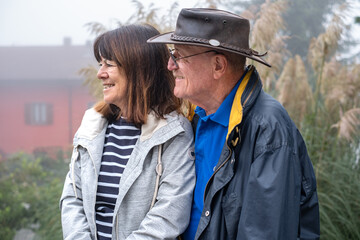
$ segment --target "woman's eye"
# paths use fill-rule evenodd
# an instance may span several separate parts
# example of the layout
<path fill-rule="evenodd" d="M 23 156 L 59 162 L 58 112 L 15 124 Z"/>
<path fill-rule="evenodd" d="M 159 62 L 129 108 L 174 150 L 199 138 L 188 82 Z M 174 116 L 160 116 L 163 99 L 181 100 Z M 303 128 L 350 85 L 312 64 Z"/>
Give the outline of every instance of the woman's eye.
<path fill-rule="evenodd" d="M 99 62 L 99 67 L 104 67 L 102 66 L 109 67 L 114 67 L 118 66 L 116 63 L 116 62 L 108 60 L 101 60 L 103 61 Z"/>
<path fill-rule="evenodd" d="M 115 64 L 107 62 L 105 62 L 105 64 L 107 67 L 111 67 L 115 66 Z"/>

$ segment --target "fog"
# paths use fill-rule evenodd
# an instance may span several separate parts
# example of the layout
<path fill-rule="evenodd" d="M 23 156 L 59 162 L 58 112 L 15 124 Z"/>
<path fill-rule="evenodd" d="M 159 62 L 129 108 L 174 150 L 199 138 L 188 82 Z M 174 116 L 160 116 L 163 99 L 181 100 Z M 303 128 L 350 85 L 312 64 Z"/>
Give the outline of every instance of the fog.
<path fill-rule="evenodd" d="M 90 0 L 31 0 L 0 1 L 0 109 L 0 160 L 5 156 L 12 153 L 22 151 L 30 153 L 47 149 L 54 151 L 70 148 L 73 136 L 81 121 L 84 111 L 91 106 L 96 100 L 91 94 L 88 88 L 83 83 L 85 77 L 79 74 L 79 70 L 91 66 L 96 66 L 92 53 L 91 45 L 94 37 L 84 25 L 91 22 L 98 22 L 110 29 L 115 27 L 118 21 L 125 22 L 131 15 L 135 14 L 137 8 L 135 2 L 128 0 L 104 0 L 100 1 Z M 163 11 L 168 11 L 174 1 L 166 2 L 162 1 L 140 0 L 145 8 L 159 8 Z M 178 1 L 178 8 L 191 7 L 195 5 L 193 0 Z M 347 21 L 351 23 L 351 16 L 355 16 L 359 7 L 358 1 L 353 1 L 357 3 L 351 10 Z M 359 36 L 359 25 L 352 24 L 353 34 L 358 42 Z M 353 48 L 359 49 L 359 44 Z"/>
<path fill-rule="evenodd" d="M 31 153 L 45 152 L 53 155 L 60 151 L 69 151 L 75 132 L 79 126 L 85 110 L 93 105 L 96 100 L 92 95 L 87 86 L 83 85 L 85 77 L 79 74 L 79 70 L 91 66 L 97 67 L 92 52 L 92 42 L 95 36 L 91 35 L 88 28 L 84 26 L 91 22 L 99 22 L 109 29 L 116 27 L 118 21 L 124 22 L 135 13 L 137 6 L 132 0 L 105 0 L 101 1 L 89 0 L 55 0 L 12 0 L 0 2 L 0 112 L 0 161 L 11 154 L 20 152 Z M 163 9 L 169 9 L 173 2 L 140 0 L 145 9 L 157 7 Z M 180 7 L 190 7 L 194 5 L 193 1 L 181 1 Z"/>
<path fill-rule="evenodd" d="M 71 37 L 73 44 L 85 44 L 86 41 L 93 38 L 93 36 L 89 36 L 89 32 L 84 25 L 90 22 L 99 22 L 110 28 L 114 27 L 119 20 L 123 22 L 136 12 L 136 4 L 131 0 L 104 0 L 100 1 L 92 0 L 34 0 L 30 1 L 26 0 L 12 0 L 10 1 L 0 0 L 0 46 L 47 45 L 61 45 L 64 37 Z M 139 0 L 143 5 L 145 9 L 151 6 L 168 10 L 175 1 L 163 1 Z M 194 7 L 194 0 L 183 0 L 178 3 L 180 7 Z"/>

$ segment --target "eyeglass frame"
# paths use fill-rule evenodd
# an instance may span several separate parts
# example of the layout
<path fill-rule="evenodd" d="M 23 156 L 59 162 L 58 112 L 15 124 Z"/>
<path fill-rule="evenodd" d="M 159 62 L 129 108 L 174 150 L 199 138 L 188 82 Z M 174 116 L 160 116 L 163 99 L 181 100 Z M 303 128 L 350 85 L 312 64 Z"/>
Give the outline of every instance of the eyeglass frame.
<path fill-rule="evenodd" d="M 177 57 L 177 58 L 173 55 L 173 51 L 177 50 L 175 49 L 168 48 L 170 53 L 170 55 L 172 59 L 175 64 L 176 67 L 179 68 L 179 65 L 177 63 L 178 60 L 191 57 L 202 54 L 210 52 L 214 52 L 218 54 L 221 54 L 218 51 L 214 50 L 209 50 L 202 52 L 186 56 L 181 57 Z"/>

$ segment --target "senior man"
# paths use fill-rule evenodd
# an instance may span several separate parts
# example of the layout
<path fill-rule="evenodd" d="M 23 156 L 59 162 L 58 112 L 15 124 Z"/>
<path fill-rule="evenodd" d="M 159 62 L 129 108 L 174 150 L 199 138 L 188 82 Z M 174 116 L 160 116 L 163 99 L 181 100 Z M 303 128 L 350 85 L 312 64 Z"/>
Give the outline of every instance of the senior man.
<path fill-rule="evenodd" d="M 314 170 L 301 135 L 281 104 L 262 90 L 262 84 L 256 69 L 253 65 L 246 66 L 246 57 L 270 67 L 261 54 L 249 47 L 249 37 L 250 25 L 248 20 L 232 13 L 215 9 L 192 8 L 182 9 L 178 17 L 175 31 L 156 36 L 147 41 L 151 44 L 173 44 L 174 49 L 170 49 L 168 68 L 176 77 L 174 93 L 177 97 L 189 100 L 193 104 L 197 106 L 192 121 L 195 133 L 195 160 L 197 180 L 194 195 L 191 218 L 188 229 L 183 235 L 183 239 L 241 239 L 278 240 L 319 239 L 319 209 Z"/>

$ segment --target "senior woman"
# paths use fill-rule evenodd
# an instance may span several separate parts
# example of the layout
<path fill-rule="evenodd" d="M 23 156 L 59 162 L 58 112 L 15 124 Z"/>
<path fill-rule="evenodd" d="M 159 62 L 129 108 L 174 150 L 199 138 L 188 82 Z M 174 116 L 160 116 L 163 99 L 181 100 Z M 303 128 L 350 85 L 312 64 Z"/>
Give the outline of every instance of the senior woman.
<path fill-rule="evenodd" d="M 94 41 L 94 54 L 100 66 L 97 76 L 102 82 L 104 99 L 86 112 L 74 139 L 70 170 L 66 177 L 60 203 L 63 234 L 64 239 L 174 239 L 186 229 L 189 220 L 193 189 L 195 181 L 192 127 L 185 117 L 180 114 L 181 101 L 173 95 L 174 79 L 172 75 L 167 69 L 168 52 L 165 46 L 148 44 L 145 40 L 160 33 L 150 25 L 127 25 L 102 34 Z M 158 172 L 161 168 L 157 163 L 162 162 L 162 172 Z"/>

